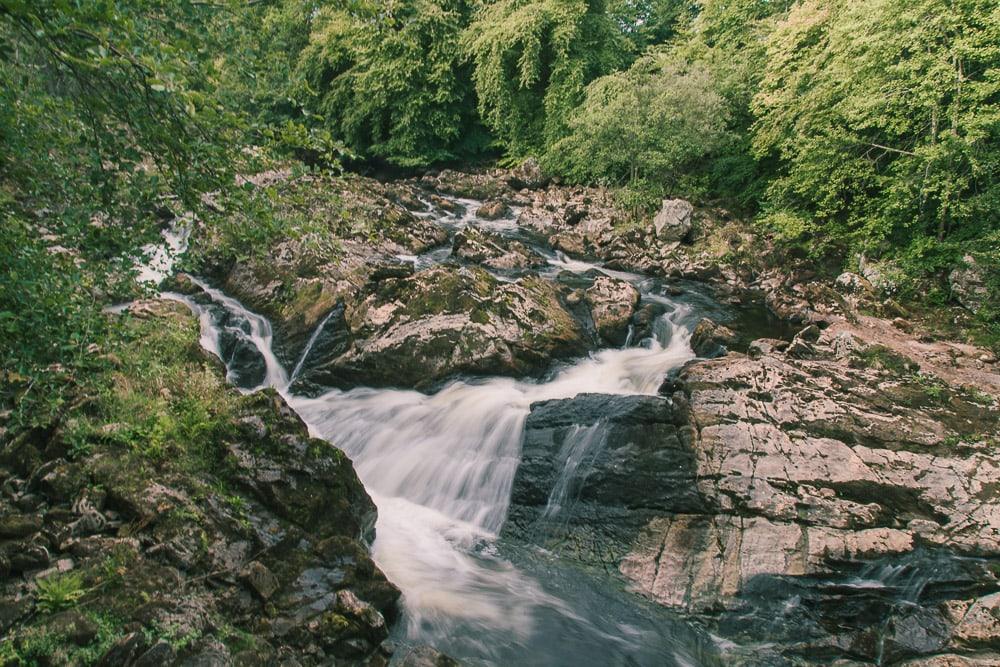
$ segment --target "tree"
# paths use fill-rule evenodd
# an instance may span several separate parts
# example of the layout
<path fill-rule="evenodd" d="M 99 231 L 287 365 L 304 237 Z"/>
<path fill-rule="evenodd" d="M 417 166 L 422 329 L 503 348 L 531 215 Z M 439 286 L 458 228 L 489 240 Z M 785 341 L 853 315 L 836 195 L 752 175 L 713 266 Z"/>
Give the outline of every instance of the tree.
<path fill-rule="evenodd" d="M 726 112 L 725 102 L 715 90 L 711 76 L 702 66 L 679 63 L 665 54 L 656 54 L 639 59 L 629 70 L 599 78 L 587 86 L 585 99 L 569 118 L 569 135 L 553 145 L 546 155 L 545 163 L 549 169 L 578 182 L 608 181 L 636 185 L 640 180 L 656 184 L 661 193 L 675 187 L 694 162 L 716 150 L 725 138 Z"/>
<path fill-rule="evenodd" d="M 625 64 L 628 45 L 619 28 L 608 14 L 602 0 L 499 0 L 481 4 L 463 38 L 464 46 L 475 67 L 473 76 L 482 118 L 511 156 L 517 158 L 539 153 L 565 135 L 570 113 L 582 99 L 586 83 Z"/>
<path fill-rule="evenodd" d="M 767 65 L 760 92 L 755 98 L 754 146 L 759 156 L 773 156 L 781 162 L 781 173 L 769 189 L 766 221 L 782 234 L 803 243 L 816 255 L 831 253 L 841 257 L 852 250 L 923 256 L 929 269 L 997 226 L 1000 207 L 1000 6 L 989 0 L 874 0 L 865 3 L 810 0 L 795 6 L 768 42 Z"/>
<path fill-rule="evenodd" d="M 390 4 L 356 3 L 343 7 L 324 6 L 312 14 L 309 40 L 299 56 L 295 71 L 315 97 L 306 106 L 321 117 L 336 137 L 363 156 L 384 158 L 399 165 L 418 166 L 480 151 L 487 142 L 477 118 L 469 68 L 464 64 L 458 37 L 470 13 L 464 0 L 399 0 Z"/>

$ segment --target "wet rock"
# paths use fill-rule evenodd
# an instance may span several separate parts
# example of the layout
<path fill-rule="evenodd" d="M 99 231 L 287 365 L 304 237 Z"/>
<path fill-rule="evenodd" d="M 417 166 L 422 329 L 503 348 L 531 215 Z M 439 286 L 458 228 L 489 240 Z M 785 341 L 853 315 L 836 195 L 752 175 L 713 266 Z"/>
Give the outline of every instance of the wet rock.
<path fill-rule="evenodd" d="M 696 487 L 707 501 L 718 505 L 713 515 L 673 513 L 652 520 L 620 568 L 645 593 L 667 605 L 704 610 L 731 603 L 754 577 L 769 574 L 806 577 L 829 571 L 835 562 L 897 557 L 912 553 L 917 543 L 939 545 L 967 553 L 1000 555 L 1000 498 L 979 492 L 1000 479 L 1000 468 L 973 449 L 954 448 L 946 444 L 970 429 L 1000 434 L 1000 416 L 993 408 L 952 401 L 950 411 L 941 411 L 923 397 L 922 391 L 890 370 L 873 367 L 854 368 L 847 359 L 836 359 L 825 338 L 808 329 L 796 338 L 816 352 L 803 360 L 767 341 L 754 341 L 751 357 L 734 356 L 687 365 L 675 384 L 687 399 L 689 423 L 695 428 Z M 912 619 L 899 618 L 898 655 L 918 646 Z M 658 558 L 660 553 L 672 554 L 668 562 Z"/>
<path fill-rule="evenodd" d="M 382 283 L 350 323 L 355 344 L 347 353 L 319 364 L 313 375 L 327 384 L 343 386 L 361 382 L 370 386 L 427 386 L 459 373 L 521 375 L 536 372 L 558 357 L 578 354 L 586 349 L 586 337 L 578 322 L 567 312 L 560 301 L 560 289 L 539 277 L 526 277 L 511 283 L 501 282 L 481 268 L 442 266 L 421 271 L 410 278 Z"/>
<path fill-rule="evenodd" d="M 640 295 L 637 289 L 627 281 L 602 275 L 595 279 L 592 285 L 585 292 L 585 298 L 590 308 L 591 316 L 598 333 L 604 341 L 612 345 L 619 346 L 625 342 L 629 324 L 640 299 Z"/>
<path fill-rule="evenodd" d="M 494 220 L 501 219 L 509 213 L 510 209 L 503 201 L 497 200 L 487 202 L 478 208 L 474 214 L 478 217 L 487 220 Z"/>
<path fill-rule="evenodd" d="M 660 210 L 654 218 L 653 225 L 656 235 L 659 240 L 667 242 L 684 241 L 692 229 L 692 217 L 694 210 L 693 206 L 687 201 L 679 199 L 663 200 Z"/>
<path fill-rule="evenodd" d="M 278 410 L 285 419 L 286 433 L 255 442 L 250 447 L 241 442 L 232 442 L 228 448 L 234 477 L 273 512 L 321 539 L 334 535 L 338 535 L 368 540 L 373 534 L 376 513 L 374 505 L 358 478 L 349 460 L 344 454 L 328 443 L 306 437 L 305 426 L 277 394 L 270 390 L 247 397 L 258 414 L 271 410 Z"/>
<path fill-rule="evenodd" d="M 696 354 L 702 357 L 708 357 L 717 356 L 725 351 L 725 349 L 735 344 L 738 340 L 738 336 L 734 331 L 707 318 L 702 318 L 693 330 L 690 343 L 692 348 Z"/>
<path fill-rule="evenodd" d="M 96 624 L 78 611 L 65 611 L 54 615 L 47 621 L 45 627 L 52 633 L 61 637 L 79 646 L 84 646 L 88 644 L 97 636 L 98 630 Z"/>
<path fill-rule="evenodd" d="M 706 508 L 694 482 L 694 458 L 683 432 L 677 428 L 678 414 L 670 400 L 658 397 L 585 394 L 572 398 L 535 403 L 525 425 L 521 462 L 514 477 L 511 506 L 505 533 L 560 544 L 560 550 L 590 562 L 600 562 L 611 553 L 624 554 L 624 549 L 655 511 L 702 511 Z"/>
<path fill-rule="evenodd" d="M 963 258 L 961 266 L 952 270 L 948 277 L 948 281 L 954 298 L 964 307 L 973 313 L 977 313 L 984 305 L 989 295 L 982 269 L 972 255 L 967 255 Z"/>
<path fill-rule="evenodd" d="M 420 646 L 406 649 L 398 663 L 399 667 L 459 667 L 459 662 L 429 646 Z"/>
<path fill-rule="evenodd" d="M 520 270 L 545 265 L 545 259 L 533 251 L 526 245 L 518 241 L 506 239 L 500 236 L 471 227 L 456 233 L 453 243 L 453 254 L 466 261 L 477 263 L 492 269 L 500 271 Z"/>
<path fill-rule="evenodd" d="M 911 607 L 892 616 L 884 634 L 882 646 L 882 658 L 889 661 L 897 661 L 904 658 L 937 653 L 946 646 L 949 636 L 949 625 L 940 611 L 918 607 Z"/>

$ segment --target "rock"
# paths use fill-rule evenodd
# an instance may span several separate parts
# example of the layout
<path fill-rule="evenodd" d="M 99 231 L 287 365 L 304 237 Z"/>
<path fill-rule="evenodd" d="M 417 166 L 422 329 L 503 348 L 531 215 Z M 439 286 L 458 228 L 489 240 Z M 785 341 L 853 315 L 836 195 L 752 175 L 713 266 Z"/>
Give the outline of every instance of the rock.
<path fill-rule="evenodd" d="M 788 341 L 773 339 L 763 338 L 752 341 L 748 346 L 748 354 L 751 359 L 756 359 L 773 354 L 779 351 L 787 349 L 789 345 Z"/>
<path fill-rule="evenodd" d="M 398 663 L 399 667 L 459 667 L 459 662 L 429 646 L 419 646 L 407 649 Z"/>
<path fill-rule="evenodd" d="M 595 279 L 592 286 L 585 291 L 585 298 L 590 308 L 591 316 L 598 333 L 608 344 L 619 346 L 625 342 L 629 324 L 640 299 L 640 294 L 634 286 L 624 280 L 602 275 Z"/>
<path fill-rule="evenodd" d="M 480 218 L 487 220 L 494 220 L 501 219 L 509 213 L 510 209 L 503 201 L 495 200 L 485 203 L 476 210 L 475 215 Z"/>
<path fill-rule="evenodd" d="M 833 337 L 830 341 L 830 347 L 836 359 L 848 359 L 865 347 L 860 339 L 848 332 L 844 331 Z"/>
<path fill-rule="evenodd" d="M 906 658 L 937 653 L 946 645 L 950 634 L 949 625 L 939 610 L 913 607 L 901 611 L 892 616 L 885 631 L 881 656 L 888 661 L 893 662 Z"/>
<path fill-rule="evenodd" d="M 657 238 L 662 241 L 666 242 L 683 241 L 689 234 L 692 228 L 692 216 L 694 209 L 689 202 L 679 199 L 663 200 L 660 210 L 654 218 L 653 224 Z"/>
<path fill-rule="evenodd" d="M 453 243 L 453 254 L 464 260 L 481 264 L 489 268 L 500 271 L 507 271 L 525 269 L 545 264 L 545 259 L 533 251 L 526 245 L 518 241 L 506 239 L 500 236 L 472 227 L 460 231 L 455 235 Z"/>
<path fill-rule="evenodd" d="M 702 318 L 693 330 L 690 342 L 692 348 L 697 355 L 703 357 L 717 356 L 723 353 L 727 347 L 734 345 L 738 340 L 738 336 L 734 331 L 707 318 Z"/>
<path fill-rule="evenodd" d="M 26 537 L 42 529 L 42 520 L 40 516 L 33 514 L 9 514 L 4 516 L 0 516 L 0 538 L 9 539 L 14 539 Z"/>
<path fill-rule="evenodd" d="M 70 610 L 53 615 L 46 623 L 46 627 L 51 633 L 63 637 L 67 640 L 79 646 L 84 646 L 88 644 L 97 636 L 98 628 L 96 624 L 78 611 Z"/>
<path fill-rule="evenodd" d="M 532 276 L 509 283 L 500 281 L 479 267 L 437 266 L 400 280 L 386 281 L 365 302 L 350 324 L 355 345 L 339 357 L 319 362 L 311 377 L 323 384 L 341 386 L 363 383 L 372 386 L 427 387 L 458 373 L 516 375 L 533 374 L 550 365 L 551 359 L 585 352 L 588 341 L 581 326 L 560 303 L 560 289 L 544 279 Z"/>
<path fill-rule="evenodd" d="M 1000 434 L 1000 420 L 995 410 L 967 401 L 945 413 L 937 409 L 916 381 L 904 381 L 894 372 L 872 367 L 856 368 L 834 357 L 823 340 L 807 343 L 816 334 L 804 331 L 796 339 L 815 348 L 816 354 L 801 360 L 766 341 L 754 341 L 759 355 L 743 357 L 739 355 L 687 365 L 674 386 L 686 400 L 695 465 L 695 485 L 712 513 L 667 512 L 650 521 L 619 568 L 644 593 L 665 604 L 691 610 L 707 610 L 733 604 L 759 576 L 814 577 L 834 571 L 838 562 L 910 558 L 917 543 L 941 545 L 960 553 L 1000 555 L 1000 496 L 978 493 L 1000 479 L 1000 469 L 985 452 L 945 444 L 969 430 Z M 940 644 L 940 623 L 900 616 L 893 629 L 897 656 Z"/>
<path fill-rule="evenodd" d="M 241 570 L 240 577 L 262 600 L 267 601 L 275 592 L 279 588 L 279 583 L 276 577 L 268 568 L 258 561 L 253 561 Z"/>
<path fill-rule="evenodd" d="M 481 200 L 495 199 L 510 194 L 507 185 L 497 175 L 488 173 L 468 173 L 445 169 L 436 174 L 427 174 L 420 180 L 423 185 L 439 192 L 460 197 Z"/>
<path fill-rule="evenodd" d="M 548 184 L 549 180 L 543 173 L 540 166 L 535 158 L 529 158 L 516 168 L 510 172 L 507 182 L 514 190 L 529 189 L 533 190 L 543 188 Z"/>
<path fill-rule="evenodd" d="M 995 593 L 975 600 L 951 601 L 945 603 L 944 608 L 951 627 L 949 644 L 951 648 L 958 650 L 1000 646 L 1000 593 Z"/>
<path fill-rule="evenodd" d="M 952 270 L 948 277 L 953 297 L 964 307 L 975 314 L 984 306 L 989 295 L 989 291 L 986 285 L 984 272 L 973 256 L 965 255 L 962 261 L 962 265 Z"/>
<path fill-rule="evenodd" d="M 658 397 L 582 394 L 573 399 L 552 400 L 534 404 L 525 425 L 521 461 L 514 478 L 510 512 L 503 531 L 509 535 L 546 540 L 544 545 L 591 563 L 602 563 L 609 553 L 624 555 L 631 540 L 656 511 L 704 511 L 705 505 L 695 486 L 694 457 L 677 425 L 678 415 L 670 400 Z"/>
<path fill-rule="evenodd" d="M 145 652 L 149 645 L 142 632 L 131 632 L 114 643 L 96 663 L 96 667 L 116 667 L 120 665 L 133 665 L 135 660 Z"/>
<path fill-rule="evenodd" d="M 848 294 L 865 294 L 873 292 L 874 289 L 870 281 L 858 274 L 849 272 L 844 272 L 838 276 L 835 282 L 836 286 L 842 291 Z"/>
<path fill-rule="evenodd" d="M 178 667 L 227 667 L 232 664 L 230 651 L 223 643 L 214 638 L 201 639 L 191 650 L 191 655 L 177 663 Z"/>
<path fill-rule="evenodd" d="M 132 663 L 128 663 L 132 667 L 158 667 L 172 664 L 176 658 L 176 653 L 173 647 L 165 640 L 159 640 L 155 644 L 142 654 Z"/>
<path fill-rule="evenodd" d="M 50 561 L 50 554 L 48 549 L 42 545 L 24 542 L 15 542 L 2 545 L 2 549 L 8 560 L 8 566 L 11 571 L 17 573 L 40 569 L 48 565 Z"/>

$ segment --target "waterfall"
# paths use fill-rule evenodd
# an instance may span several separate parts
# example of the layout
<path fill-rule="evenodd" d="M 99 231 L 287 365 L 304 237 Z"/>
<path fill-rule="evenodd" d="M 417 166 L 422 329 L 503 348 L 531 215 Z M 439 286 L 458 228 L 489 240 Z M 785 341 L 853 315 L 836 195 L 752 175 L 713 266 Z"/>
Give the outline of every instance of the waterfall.
<path fill-rule="evenodd" d="M 298 376 L 303 366 L 325 326 L 331 317 L 338 312 L 338 308 L 334 308 L 321 321 L 314 330 L 307 342 L 289 378 L 288 383 L 291 384 Z"/>
<path fill-rule="evenodd" d="M 562 464 L 561 471 L 547 501 L 542 518 L 549 519 L 556 517 L 563 508 L 572 498 L 574 486 L 578 486 L 590 464 L 606 443 L 608 432 L 604 422 L 601 420 L 589 426 L 574 425 L 566 436 L 560 452 L 559 459 Z"/>
<path fill-rule="evenodd" d="M 185 302 L 198 316 L 202 327 L 201 344 L 222 359 L 226 342 L 236 341 L 260 355 L 260 372 L 241 386 L 245 392 L 267 386 L 276 388 L 308 426 L 311 434 L 335 444 L 351 458 L 360 478 L 379 509 L 372 555 L 387 577 L 403 590 L 402 632 L 409 641 L 431 644 L 483 664 L 536 664 L 543 665 L 614 664 L 668 665 L 696 664 L 684 642 L 690 646 L 690 629 L 679 641 L 662 619 L 656 624 L 635 610 L 636 600 L 618 604 L 619 621 L 606 620 L 610 597 L 578 591 L 550 592 L 551 575 L 540 578 L 500 553 L 498 535 L 506 518 L 526 420 L 535 401 L 571 398 L 581 393 L 655 394 L 666 373 L 695 357 L 689 344 L 690 306 L 652 295 L 666 311 L 655 324 L 653 337 L 620 349 L 605 349 L 562 366 L 543 382 L 499 377 L 454 381 L 430 396 L 411 390 L 357 388 L 347 391 L 332 389 L 316 397 L 295 396 L 288 386 L 298 376 L 333 313 L 318 323 L 289 376 L 274 354 L 271 324 L 222 292 L 194 278 L 208 300 L 169 293 L 163 296 Z M 577 429 L 560 454 L 564 468 L 549 498 L 546 516 L 554 516 L 570 500 L 578 481 L 604 443 L 606 430 L 601 424 Z M 557 255 L 549 259 L 552 270 L 583 273 L 595 270 L 637 283 L 646 297 L 645 278 Z M 451 217 L 454 225 L 474 224 L 469 206 L 464 214 Z M 572 642 L 561 646 L 550 639 L 553 633 Z M 562 575 L 571 587 L 580 576 Z"/>

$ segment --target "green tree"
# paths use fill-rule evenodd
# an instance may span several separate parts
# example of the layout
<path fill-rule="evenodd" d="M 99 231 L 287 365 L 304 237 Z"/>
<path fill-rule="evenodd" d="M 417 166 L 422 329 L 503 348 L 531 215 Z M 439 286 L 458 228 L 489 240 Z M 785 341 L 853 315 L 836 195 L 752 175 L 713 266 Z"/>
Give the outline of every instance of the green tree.
<path fill-rule="evenodd" d="M 361 156 L 382 158 L 402 166 L 419 166 L 480 152 L 489 142 L 476 114 L 470 68 L 464 63 L 458 37 L 470 13 L 464 0 L 401 0 L 391 3 L 355 3 L 320 7 L 308 17 L 309 37 L 296 62 L 294 76 L 303 86 L 295 92 L 309 112 L 320 117 L 333 134 Z"/>
<path fill-rule="evenodd" d="M 715 88 L 710 74 L 701 66 L 679 63 L 665 54 L 656 54 L 640 59 L 629 70 L 599 78 L 587 87 L 585 100 L 572 114 L 569 121 L 569 135 L 552 146 L 543 160 L 548 169 L 579 182 L 607 181 L 636 187 L 640 181 L 655 184 L 659 194 L 674 190 L 698 160 L 718 149 L 726 137 L 726 104 Z"/>
<path fill-rule="evenodd" d="M 566 134 L 569 115 L 582 99 L 585 84 L 626 64 L 629 47 L 619 27 L 607 13 L 603 0 L 499 0 L 481 4 L 463 38 L 464 46 L 475 67 L 473 76 L 482 118 L 511 156 L 517 158 L 539 153 Z"/>
<path fill-rule="evenodd" d="M 922 257 L 926 268 L 937 269 L 966 244 L 997 228 L 1000 200 L 1000 6 L 990 0 L 874 0 L 865 3 L 809 0 L 796 6 L 769 40 L 766 71 L 755 104 L 754 145 L 759 155 L 780 159 L 781 171 L 769 190 L 767 220 L 782 234 L 805 244 L 816 255 L 832 253 L 840 257 L 853 250 Z"/>
<path fill-rule="evenodd" d="M 87 347 L 98 339 L 104 323 L 99 309 L 129 277 L 131 258 L 142 241 L 154 236 L 167 201 L 177 199 L 177 207 L 198 208 L 203 193 L 230 185 L 239 154 L 230 149 L 242 132 L 236 118 L 221 108 L 212 95 L 214 73 L 205 22 L 225 6 L 185 0 L 92 0 L 87 2 L 0 0 L 0 266 L 0 393 L 23 379 L 35 395 L 59 396 L 58 390 L 40 390 L 54 375 L 44 370 L 53 363 L 70 369 L 87 357 Z"/>

